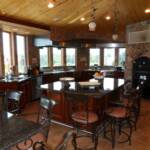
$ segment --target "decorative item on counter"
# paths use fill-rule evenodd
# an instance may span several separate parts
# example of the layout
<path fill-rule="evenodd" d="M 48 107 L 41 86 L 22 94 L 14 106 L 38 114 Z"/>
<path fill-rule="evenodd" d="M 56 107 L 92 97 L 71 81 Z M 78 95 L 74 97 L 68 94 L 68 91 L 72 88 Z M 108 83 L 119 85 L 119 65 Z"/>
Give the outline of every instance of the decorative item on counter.
<path fill-rule="evenodd" d="M 28 67 L 28 72 L 27 70 L 28 75 L 32 75 L 37 76 L 40 74 L 39 65 L 37 64 L 32 64 L 32 65 Z"/>
<path fill-rule="evenodd" d="M 13 68 L 11 66 L 6 75 L 6 79 L 9 80 L 11 80 L 13 75 L 14 75 L 13 70 Z"/>
<path fill-rule="evenodd" d="M 95 72 L 96 73 L 92 76 L 96 79 L 100 79 L 104 78 L 104 73 L 100 71 L 99 71 Z"/>
<path fill-rule="evenodd" d="M 27 73 L 29 76 L 32 75 L 32 70 L 31 66 L 28 66 Z"/>
<path fill-rule="evenodd" d="M 64 82 L 74 81 L 76 79 L 73 77 L 62 77 L 58 79 L 61 81 Z"/>
<path fill-rule="evenodd" d="M 93 74 L 94 79 L 98 80 L 98 82 L 103 82 L 104 77 L 104 73 L 100 71 L 98 72 L 99 71 L 95 72 L 94 76 Z"/>

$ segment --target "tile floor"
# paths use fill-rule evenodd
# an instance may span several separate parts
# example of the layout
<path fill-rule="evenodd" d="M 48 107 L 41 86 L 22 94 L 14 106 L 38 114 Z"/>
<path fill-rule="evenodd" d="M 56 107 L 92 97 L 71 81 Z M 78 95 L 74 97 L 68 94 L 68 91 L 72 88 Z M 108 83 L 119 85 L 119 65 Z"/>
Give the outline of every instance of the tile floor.
<path fill-rule="evenodd" d="M 146 100 L 142 99 L 141 108 L 141 113 L 137 126 L 137 130 L 135 131 L 133 131 L 132 140 L 132 144 L 130 145 L 127 144 L 129 143 L 118 144 L 116 145 L 115 150 L 150 150 L 150 100 Z M 58 144 L 61 141 L 62 137 L 66 131 L 71 130 L 70 128 L 66 127 L 56 124 L 53 123 L 51 129 L 50 129 L 51 131 L 49 135 L 48 141 L 48 145 L 52 146 L 55 150 L 55 148 Z M 112 149 L 111 144 L 110 142 L 105 139 L 104 140 L 101 136 L 99 139 L 98 148 L 98 150 L 110 150 Z M 30 113 L 38 111 L 38 107 L 37 102 L 34 102 L 27 105 L 23 113 Z M 26 119 L 36 121 L 36 116 L 34 115 L 23 117 L 26 118 Z M 70 141 L 68 143 L 67 150 L 73 150 L 73 148 L 71 142 L 71 138 Z M 41 140 L 41 135 L 37 135 L 32 138 L 35 140 Z M 85 140 L 83 140 L 82 143 L 84 144 L 89 143 Z M 13 149 L 15 149 L 14 147 Z"/>

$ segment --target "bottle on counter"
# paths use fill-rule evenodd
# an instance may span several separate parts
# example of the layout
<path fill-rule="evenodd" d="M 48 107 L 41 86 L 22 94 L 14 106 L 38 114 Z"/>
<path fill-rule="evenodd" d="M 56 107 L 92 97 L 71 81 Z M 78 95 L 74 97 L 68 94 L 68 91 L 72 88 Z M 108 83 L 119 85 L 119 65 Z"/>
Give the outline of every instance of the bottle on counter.
<path fill-rule="evenodd" d="M 13 71 L 12 67 L 10 67 L 10 68 L 6 75 L 7 80 L 11 80 L 14 74 Z"/>
<path fill-rule="evenodd" d="M 32 75 L 32 69 L 30 65 L 27 70 L 27 73 L 29 76 Z"/>

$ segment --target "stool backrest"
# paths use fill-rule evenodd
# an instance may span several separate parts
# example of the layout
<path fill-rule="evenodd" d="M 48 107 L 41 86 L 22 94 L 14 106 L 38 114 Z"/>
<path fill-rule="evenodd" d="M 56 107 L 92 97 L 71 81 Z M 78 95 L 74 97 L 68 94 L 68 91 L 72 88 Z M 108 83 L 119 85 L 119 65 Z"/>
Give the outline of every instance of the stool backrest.
<path fill-rule="evenodd" d="M 12 113 L 20 113 L 21 109 L 20 110 L 20 105 L 21 97 L 23 93 L 22 91 L 8 91 L 6 92 L 5 101 L 7 101 L 8 105 L 8 111 Z"/>
<path fill-rule="evenodd" d="M 38 114 L 37 122 L 42 125 L 43 129 L 42 127 L 43 130 L 42 131 L 47 141 L 49 130 L 49 128 L 51 124 L 52 111 L 53 107 L 57 104 L 56 103 L 54 100 L 50 99 L 47 97 L 41 97 L 40 102 L 40 108 Z"/>
<path fill-rule="evenodd" d="M 65 98 L 68 102 L 68 107 L 67 107 L 69 111 L 69 116 L 70 120 L 74 121 L 72 120 L 72 116 L 74 113 L 81 112 L 86 112 L 84 113 L 85 115 L 84 119 L 86 118 L 87 125 L 88 123 L 89 108 L 88 106 L 88 96 L 83 94 L 84 93 L 72 92 L 68 92 L 70 91 L 66 92 L 65 93 Z"/>

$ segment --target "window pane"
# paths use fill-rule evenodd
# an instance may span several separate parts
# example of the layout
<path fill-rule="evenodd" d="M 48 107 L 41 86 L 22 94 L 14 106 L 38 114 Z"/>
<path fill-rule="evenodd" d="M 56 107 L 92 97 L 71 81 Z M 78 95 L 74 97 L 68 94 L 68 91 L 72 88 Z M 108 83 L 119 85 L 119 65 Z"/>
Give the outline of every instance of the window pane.
<path fill-rule="evenodd" d="M 16 36 L 17 46 L 17 50 L 18 64 L 18 72 L 21 73 L 25 73 L 26 69 L 25 53 L 25 37 L 20 35 L 18 35 Z"/>
<path fill-rule="evenodd" d="M 114 66 L 115 64 L 115 49 L 113 48 L 105 48 L 104 51 L 104 65 L 107 66 Z"/>
<path fill-rule="evenodd" d="M 61 53 L 62 49 L 54 48 L 53 49 L 53 66 L 62 66 L 62 62 Z"/>
<path fill-rule="evenodd" d="M 10 50 L 10 34 L 6 32 L 4 32 L 2 33 L 3 39 L 3 48 L 4 58 L 4 62 L 5 74 L 8 72 L 11 66 L 11 59 L 10 55 L 11 57 Z"/>
<path fill-rule="evenodd" d="M 39 49 L 40 59 L 40 67 L 48 67 L 48 48 L 46 47 L 42 47 L 44 48 Z"/>
<path fill-rule="evenodd" d="M 66 65 L 69 66 L 75 66 L 75 57 L 76 59 L 75 54 L 75 48 L 66 48 Z"/>
<path fill-rule="evenodd" d="M 125 63 L 126 49 L 127 48 L 119 48 L 119 60 L 118 65 L 124 67 Z"/>
<path fill-rule="evenodd" d="M 90 57 L 90 66 L 94 66 L 94 64 L 96 64 L 100 65 L 100 49 L 96 48 L 91 48 L 90 51 L 90 55 L 89 53 Z"/>

